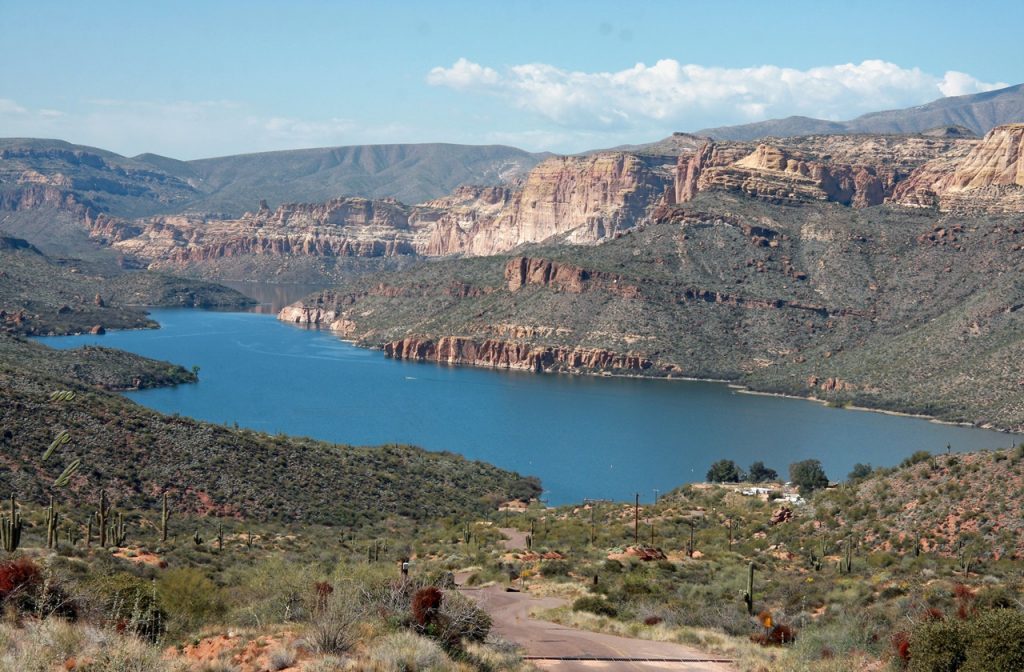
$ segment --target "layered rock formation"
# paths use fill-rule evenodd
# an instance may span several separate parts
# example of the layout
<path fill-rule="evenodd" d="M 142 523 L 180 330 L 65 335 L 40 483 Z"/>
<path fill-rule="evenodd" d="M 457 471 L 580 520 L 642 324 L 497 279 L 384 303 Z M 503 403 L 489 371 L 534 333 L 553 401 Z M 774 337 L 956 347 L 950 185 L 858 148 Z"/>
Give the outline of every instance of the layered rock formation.
<path fill-rule="evenodd" d="M 272 270 L 289 257 L 397 257 L 483 256 L 503 253 L 525 244 L 544 242 L 592 245 L 603 242 L 662 218 L 666 212 L 704 192 L 730 192 L 770 203 L 797 206 L 826 201 L 862 209 L 889 201 L 904 205 L 1005 212 L 1024 211 L 1024 171 L 1020 157 L 1024 124 L 997 127 L 982 140 L 950 131 L 914 136 L 813 136 L 752 142 L 707 142 L 695 148 L 696 138 L 673 144 L 671 155 L 610 151 L 545 160 L 532 169 L 520 186 L 462 186 L 447 196 L 412 207 L 392 199 L 338 198 L 319 203 L 288 203 L 272 209 L 265 205 L 236 219 L 207 214 L 156 215 L 138 219 L 118 218 L 67 191 L 68 177 L 58 171 L 21 170 L 9 173 L 18 186 L 0 191 L 0 210 L 52 209 L 72 215 L 99 242 L 113 247 L 124 256 L 161 268 L 202 265 L 216 269 L 220 260 L 231 257 L 261 257 L 259 268 Z M 118 167 L 85 154 L 74 159 L 110 173 Z M 570 288 L 587 278 L 566 279 L 576 270 L 562 269 L 555 274 L 555 283 Z M 133 168 L 131 185 L 149 178 L 146 173 Z M 764 245 L 778 244 L 762 236 Z"/>
<path fill-rule="evenodd" d="M 924 162 L 941 156 L 953 159 L 963 156 L 976 141 L 956 136 L 811 136 L 760 143 L 709 143 L 696 152 L 680 155 L 677 161 L 674 184 L 675 203 L 687 202 L 700 192 L 717 190 L 741 193 L 770 202 L 789 205 L 817 201 L 831 201 L 855 207 L 866 207 L 880 204 L 892 195 L 898 183 Z"/>
<path fill-rule="evenodd" d="M 897 187 L 893 200 L 905 206 L 934 207 L 947 211 L 1024 212 L 1024 124 L 1012 124 L 994 128 L 964 156 L 944 156 L 928 162 L 915 171 L 906 181 Z"/>
<path fill-rule="evenodd" d="M 460 337 L 444 337 L 434 340 L 428 338 L 410 337 L 385 344 L 383 348 L 385 355 L 394 359 L 522 370 L 540 372 L 553 370 L 578 372 L 583 371 L 641 372 L 652 367 L 652 361 L 640 355 L 615 353 L 600 349 L 533 346 L 529 344 L 490 339 L 481 341 Z"/>
<path fill-rule="evenodd" d="M 166 266 L 240 255 L 389 256 L 400 255 L 443 256 L 455 254 L 486 255 L 506 251 L 519 245 L 559 237 L 573 243 L 594 244 L 646 220 L 661 195 L 671 184 L 671 166 L 660 166 L 657 160 L 619 152 L 549 159 L 531 171 L 522 188 L 463 186 L 448 196 L 419 206 L 408 206 L 392 199 L 341 198 L 317 204 L 284 204 L 273 210 L 266 207 L 233 220 L 201 215 L 164 215 L 132 221 L 107 221 L 92 227 L 92 234 L 123 252 Z"/>

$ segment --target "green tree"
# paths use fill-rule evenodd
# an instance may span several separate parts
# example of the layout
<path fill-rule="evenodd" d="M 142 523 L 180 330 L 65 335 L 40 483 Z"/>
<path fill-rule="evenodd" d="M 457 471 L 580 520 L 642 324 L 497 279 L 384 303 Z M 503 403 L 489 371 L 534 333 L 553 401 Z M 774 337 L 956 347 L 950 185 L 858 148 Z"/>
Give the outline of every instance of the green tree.
<path fill-rule="evenodd" d="M 866 478 L 872 474 L 873 470 L 870 464 L 856 463 L 846 478 L 850 481 L 857 481 Z"/>
<path fill-rule="evenodd" d="M 745 479 L 742 471 L 734 461 L 726 459 L 715 461 L 707 473 L 707 480 L 710 482 L 739 482 Z"/>
<path fill-rule="evenodd" d="M 766 467 L 762 461 L 756 461 L 750 465 L 748 476 L 749 480 L 754 483 L 761 483 L 770 481 L 774 481 L 778 479 L 778 473 L 773 469 Z"/>
<path fill-rule="evenodd" d="M 829 480 L 819 460 L 813 459 L 809 459 L 791 464 L 789 468 L 790 479 L 792 483 L 799 487 L 801 494 L 808 494 L 814 490 L 824 488 L 828 486 Z"/>

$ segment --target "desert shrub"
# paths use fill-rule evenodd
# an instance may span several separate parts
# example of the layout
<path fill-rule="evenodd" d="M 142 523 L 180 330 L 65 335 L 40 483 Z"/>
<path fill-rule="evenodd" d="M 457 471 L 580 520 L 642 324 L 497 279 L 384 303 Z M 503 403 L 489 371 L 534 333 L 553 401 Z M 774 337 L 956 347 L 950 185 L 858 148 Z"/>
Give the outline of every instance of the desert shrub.
<path fill-rule="evenodd" d="M 583 596 L 574 601 L 572 607 L 573 611 L 582 611 L 604 616 L 613 617 L 617 616 L 617 610 L 613 605 L 603 598 L 596 596 Z"/>
<path fill-rule="evenodd" d="M 964 638 L 964 628 L 962 622 L 949 620 L 950 621 L 930 621 L 919 624 L 911 631 L 909 648 L 910 658 L 908 669 L 912 672 L 954 672 L 960 669 L 966 658 L 966 648 Z"/>
<path fill-rule="evenodd" d="M 42 617 L 56 615 L 73 620 L 78 614 L 78 603 L 69 597 L 51 573 L 42 568 L 29 558 L 19 557 L 0 564 L 0 610 L 12 612 L 17 615 L 32 614 Z"/>
<path fill-rule="evenodd" d="M 295 650 L 290 647 L 279 647 L 268 654 L 268 665 L 270 672 L 276 672 L 294 666 L 297 660 L 297 655 Z"/>
<path fill-rule="evenodd" d="M 617 574 L 623 572 L 623 567 L 621 563 L 617 560 L 609 558 L 604 561 L 603 566 L 604 571 Z"/>
<path fill-rule="evenodd" d="M 621 588 L 623 595 L 630 597 L 634 597 L 651 594 L 654 590 L 651 584 L 643 574 L 630 574 L 623 579 Z"/>
<path fill-rule="evenodd" d="M 440 590 L 432 586 L 428 586 L 417 591 L 414 595 L 411 604 L 411 609 L 413 617 L 418 625 L 425 628 L 435 620 L 439 612 L 443 600 L 443 596 Z"/>
<path fill-rule="evenodd" d="M 157 593 L 160 604 L 168 613 L 171 618 L 177 620 L 181 625 L 183 630 L 191 630 L 214 619 L 222 617 L 225 611 L 225 602 L 218 586 L 201 571 L 195 568 L 178 568 L 163 572 L 157 583 Z"/>
<path fill-rule="evenodd" d="M 569 575 L 571 570 L 571 565 L 567 561 L 561 560 L 546 560 L 541 563 L 540 570 L 541 575 L 546 578 L 557 577 L 564 577 Z"/>
<path fill-rule="evenodd" d="M 1024 670 L 1024 612 L 1016 609 L 994 609 L 980 614 L 965 624 L 966 640 L 966 659 L 962 668 L 963 672 L 988 672 Z"/>
<path fill-rule="evenodd" d="M 318 578 L 313 569 L 306 565 L 286 562 L 283 558 L 276 557 L 247 568 L 235 570 L 239 573 L 228 576 L 228 583 L 236 588 L 232 590 L 236 605 L 230 619 L 246 626 L 262 627 L 268 624 L 301 621 L 307 619 L 315 602 L 315 593 L 313 587 Z"/>
<path fill-rule="evenodd" d="M 168 669 L 168 664 L 163 660 L 161 650 L 135 637 L 114 637 L 92 657 L 88 658 L 85 663 L 74 668 L 83 672 L 152 672 Z"/>
<path fill-rule="evenodd" d="M 452 653 L 461 652 L 465 642 L 484 642 L 492 626 L 492 618 L 472 600 L 456 592 L 448 592 L 443 600 L 435 628 L 428 629 L 428 633 L 435 637 L 444 649 Z"/>
<path fill-rule="evenodd" d="M 87 601 L 97 620 L 111 626 L 119 632 L 133 634 L 151 641 L 159 639 L 166 631 L 167 615 L 160 605 L 155 584 L 126 573 L 117 573 L 104 576 L 93 576 L 83 587 L 87 595 Z"/>
<path fill-rule="evenodd" d="M 995 609 L 1016 608 L 1016 602 L 1012 593 L 1004 586 L 999 586 L 991 586 L 981 589 L 976 595 L 974 605 L 980 611 L 985 611 Z"/>
<path fill-rule="evenodd" d="M 914 452 L 912 455 L 906 458 L 900 463 L 900 467 L 905 468 L 930 460 L 932 456 L 928 451 L 922 450 Z"/>
<path fill-rule="evenodd" d="M 382 672 L 416 672 L 428 670 L 442 669 L 449 660 L 438 644 L 428 639 L 407 631 L 400 631 L 381 638 L 369 653 L 370 660 L 378 664 Z"/>
<path fill-rule="evenodd" d="M 306 638 L 316 652 L 323 654 L 340 654 L 349 650 L 358 639 L 357 627 L 361 616 L 353 600 L 335 596 L 325 601 L 322 606 L 316 610 L 306 630 Z"/>

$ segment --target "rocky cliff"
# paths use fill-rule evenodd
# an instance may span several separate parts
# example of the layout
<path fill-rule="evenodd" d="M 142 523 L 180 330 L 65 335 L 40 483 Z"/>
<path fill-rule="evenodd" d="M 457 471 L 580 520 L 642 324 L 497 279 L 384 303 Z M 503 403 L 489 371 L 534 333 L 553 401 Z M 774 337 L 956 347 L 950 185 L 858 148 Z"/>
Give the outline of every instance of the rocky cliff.
<path fill-rule="evenodd" d="M 922 164 L 938 157 L 962 157 L 976 141 L 956 136 L 810 136 L 801 138 L 775 139 L 757 144 L 710 142 L 696 152 L 680 154 L 676 165 L 674 185 L 675 202 L 686 202 L 702 191 L 724 191 L 740 193 L 773 203 L 793 205 L 816 201 L 831 201 L 855 207 L 866 207 L 880 204 L 892 195 L 897 185 Z"/>
<path fill-rule="evenodd" d="M 282 205 L 271 211 L 264 203 L 260 209 L 233 220 L 204 215 L 162 215 L 131 221 L 123 220 L 89 223 L 92 235 L 122 251 L 163 267 L 240 255 L 358 256 L 369 257 L 404 255 L 430 256 L 498 254 L 522 244 L 558 238 L 575 243 L 597 243 L 648 219 L 660 196 L 671 186 L 671 165 L 661 166 L 657 160 L 619 152 L 549 159 L 531 171 L 521 190 L 498 186 L 461 187 L 448 196 L 412 207 L 391 199 L 338 198 L 323 203 Z"/>
<path fill-rule="evenodd" d="M 533 168 L 519 186 L 462 186 L 446 196 L 412 206 L 393 199 L 338 198 L 316 203 L 287 203 L 272 209 L 263 201 L 258 209 L 236 218 L 210 214 L 153 215 L 140 218 L 116 217 L 67 188 L 67 176 L 59 171 L 8 170 L 17 186 L 0 189 L 0 210 L 11 212 L 58 211 L 73 219 L 99 244 L 111 247 L 123 257 L 164 269 L 190 268 L 211 278 L 239 267 L 241 258 L 259 274 L 275 274 L 297 257 L 338 260 L 491 255 L 504 253 L 525 244 L 558 243 L 590 245 L 606 242 L 660 218 L 672 208 L 708 191 L 738 194 L 771 204 L 798 207 L 826 201 L 861 209 L 890 201 L 902 205 L 1003 212 L 1024 211 L 1021 153 L 1022 124 L 996 128 L 983 139 L 948 130 L 913 136 L 814 136 L 766 140 L 759 143 L 706 141 L 698 147 L 694 137 L 672 145 L 671 155 L 612 151 L 546 159 Z M 97 171 L 113 172 L 116 165 L 84 155 L 80 159 Z M 121 167 L 136 182 L 145 179 L 146 171 Z M 293 263 L 316 274 L 319 261 Z M 583 282 L 579 277 L 567 283 L 556 272 L 556 284 Z"/>
<path fill-rule="evenodd" d="M 490 339 L 481 341 L 460 337 L 444 337 L 434 340 L 427 338 L 409 337 L 383 345 L 385 355 L 394 359 L 522 370 L 537 372 L 549 371 L 639 373 L 652 367 L 652 361 L 640 355 L 616 353 L 594 348 L 537 347 L 529 344 Z"/>
<path fill-rule="evenodd" d="M 924 164 L 896 189 L 894 200 L 903 205 L 921 207 L 934 207 L 949 211 L 1024 212 L 1024 124 L 1011 124 L 994 128 L 979 142 L 974 144 L 966 155 L 943 156 Z"/>

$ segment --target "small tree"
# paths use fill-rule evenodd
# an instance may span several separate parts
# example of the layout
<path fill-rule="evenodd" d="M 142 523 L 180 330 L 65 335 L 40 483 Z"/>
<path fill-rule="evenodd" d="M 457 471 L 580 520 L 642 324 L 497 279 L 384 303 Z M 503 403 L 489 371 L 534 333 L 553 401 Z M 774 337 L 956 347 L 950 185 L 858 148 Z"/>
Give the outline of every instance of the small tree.
<path fill-rule="evenodd" d="M 733 483 L 743 481 L 745 476 L 743 472 L 733 460 L 723 459 L 713 463 L 707 474 L 707 480 L 710 482 L 729 482 Z"/>
<path fill-rule="evenodd" d="M 750 465 L 748 477 L 752 483 L 759 483 L 778 480 L 778 473 L 773 469 L 767 468 L 762 461 L 756 461 Z"/>
<path fill-rule="evenodd" d="M 828 486 L 829 480 L 819 460 L 813 459 L 809 459 L 791 464 L 789 468 L 790 481 L 799 487 L 801 494 L 807 495 L 814 490 L 824 488 Z"/>
<path fill-rule="evenodd" d="M 872 474 L 873 470 L 870 464 L 856 463 L 846 478 L 850 481 L 857 481 L 866 478 Z"/>

